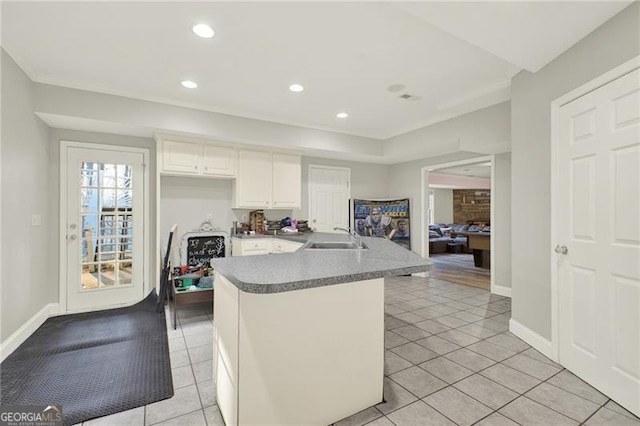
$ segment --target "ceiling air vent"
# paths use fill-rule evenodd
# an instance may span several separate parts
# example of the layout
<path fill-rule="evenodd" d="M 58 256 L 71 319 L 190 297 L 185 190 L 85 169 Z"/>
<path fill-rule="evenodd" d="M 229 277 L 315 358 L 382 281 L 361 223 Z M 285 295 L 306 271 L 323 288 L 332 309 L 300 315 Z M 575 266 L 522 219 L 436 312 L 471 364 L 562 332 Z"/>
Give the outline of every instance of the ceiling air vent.
<path fill-rule="evenodd" d="M 421 99 L 421 97 L 415 96 L 407 93 L 403 93 L 405 94 L 400 95 L 399 98 L 411 101 L 417 101 Z"/>

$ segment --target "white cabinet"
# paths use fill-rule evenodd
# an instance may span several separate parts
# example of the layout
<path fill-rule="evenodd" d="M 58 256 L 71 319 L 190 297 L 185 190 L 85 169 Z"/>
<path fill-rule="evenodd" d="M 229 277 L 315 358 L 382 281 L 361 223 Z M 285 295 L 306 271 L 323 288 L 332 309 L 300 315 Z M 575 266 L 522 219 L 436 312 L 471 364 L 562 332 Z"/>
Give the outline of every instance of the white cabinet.
<path fill-rule="evenodd" d="M 274 253 L 287 253 L 294 252 L 304 244 L 300 242 L 286 240 L 282 238 L 273 237 L 260 237 L 256 238 L 232 238 L 232 256 L 241 256 L 260 255 Z"/>
<path fill-rule="evenodd" d="M 237 158 L 237 150 L 229 147 L 219 146 L 202 141 L 187 141 L 167 139 L 161 139 L 158 148 L 161 157 L 160 168 L 160 174 L 166 174 L 231 178 L 235 177 L 235 173 Z"/>
<path fill-rule="evenodd" d="M 384 359 L 384 278 L 307 289 L 302 291 L 289 291 L 267 294 L 249 293 L 240 290 L 223 275 L 216 271 L 215 280 L 214 316 L 217 366 L 214 372 L 219 409 L 226 425 L 328 425 L 383 401 Z M 332 310 L 327 315 L 327 306 Z"/>
<path fill-rule="evenodd" d="M 162 143 L 162 172 L 172 172 L 184 174 L 198 174 L 198 167 L 200 148 L 200 144 L 196 143 L 165 140 Z"/>
<path fill-rule="evenodd" d="M 233 205 L 236 208 L 271 208 L 271 182 L 272 166 L 271 153 L 259 151 L 240 150 L 238 158 L 238 172 L 234 183 L 233 194 L 234 198 Z"/>
<path fill-rule="evenodd" d="M 301 247 L 303 243 L 293 241 L 289 241 L 279 238 L 274 238 L 272 241 L 272 246 L 271 253 L 290 253 L 295 251 Z"/>
<path fill-rule="evenodd" d="M 274 153 L 272 157 L 272 208 L 292 209 L 301 207 L 301 157 L 296 155 Z"/>
<path fill-rule="evenodd" d="M 271 251 L 271 247 L 272 243 L 270 238 L 252 238 L 248 239 L 232 238 L 232 256 L 245 256 L 269 254 Z"/>
<path fill-rule="evenodd" d="M 234 198 L 233 203 L 234 208 L 286 209 L 301 208 L 301 157 L 297 155 L 245 150 L 239 150 L 237 178 L 234 184 L 233 193 Z"/>
<path fill-rule="evenodd" d="M 235 177 L 235 171 L 237 159 L 237 150 L 232 148 L 205 144 L 202 147 L 202 155 L 201 159 L 202 169 L 202 174 L 210 176 L 228 177 L 230 178 Z"/>

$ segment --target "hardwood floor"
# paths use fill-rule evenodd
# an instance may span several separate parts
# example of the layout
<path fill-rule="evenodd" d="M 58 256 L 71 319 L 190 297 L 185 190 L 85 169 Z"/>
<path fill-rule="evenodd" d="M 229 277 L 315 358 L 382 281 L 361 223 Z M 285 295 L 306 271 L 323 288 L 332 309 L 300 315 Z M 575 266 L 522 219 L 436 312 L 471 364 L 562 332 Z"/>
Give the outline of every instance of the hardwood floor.
<path fill-rule="evenodd" d="M 488 290 L 490 289 L 490 270 L 476 267 L 475 268 L 472 254 L 466 254 L 442 253 L 440 254 L 434 254 L 430 255 L 430 259 L 433 263 L 433 267 L 430 271 L 430 277 L 460 284 L 471 286 Z"/>

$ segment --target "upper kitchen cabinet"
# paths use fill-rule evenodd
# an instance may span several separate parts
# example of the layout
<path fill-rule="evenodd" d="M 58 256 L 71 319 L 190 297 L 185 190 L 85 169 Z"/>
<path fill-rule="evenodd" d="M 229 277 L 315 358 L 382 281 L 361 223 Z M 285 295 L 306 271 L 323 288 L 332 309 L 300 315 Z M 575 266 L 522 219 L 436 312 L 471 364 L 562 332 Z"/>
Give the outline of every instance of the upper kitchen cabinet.
<path fill-rule="evenodd" d="M 273 208 L 292 209 L 301 207 L 301 157 L 295 155 L 274 153 L 272 159 L 273 159 L 272 168 L 272 196 Z"/>
<path fill-rule="evenodd" d="M 244 150 L 240 150 L 238 158 L 238 171 L 232 192 L 234 197 L 233 204 L 234 208 L 259 208 L 264 209 L 271 208 L 272 176 L 272 161 L 270 152 Z"/>
<path fill-rule="evenodd" d="M 198 174 L 198 160 L 201 147 L 198 143 L 171 141 L 169 140 L 161 141 L 162 165 L 161 171 L 164 172 L 186 174 Z"/>
<path fill-rule="evenodd" d="M 233 203 L 234 208 L 286 209 L 301 208 L 301 156 L 292 154 L 274 153 L 263 151 L 239 150 L 238 169 L 233 191 L 234 198 Z"/>
<path fill-rule="evenodd" d="M 176 140 L 172 138 L 157 137 L 160 162 L 160 174 L 182 175 L 227 178 L 235 178 L 237 158 L 237 150 L 229 147 L 216 145 L 205 141 L 185 140 Z"/>
<path fill-rule="evenodd" d="M 237 149 L 218 146 L 208 145 L 203 145 L 202 165 L 203 169 L 202 171 L 204 175 L 207 175 L 233 178 L 235 175 L 237 159 Z"/>

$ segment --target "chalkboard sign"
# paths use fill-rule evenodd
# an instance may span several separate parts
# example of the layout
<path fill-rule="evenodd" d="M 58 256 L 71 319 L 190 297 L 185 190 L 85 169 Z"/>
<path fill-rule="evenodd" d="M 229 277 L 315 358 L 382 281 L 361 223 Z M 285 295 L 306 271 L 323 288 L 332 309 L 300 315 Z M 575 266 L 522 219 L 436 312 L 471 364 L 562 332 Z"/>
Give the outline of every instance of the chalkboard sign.
<path fill-rule="evenodd" d="M 200 264 L 206 267 L 210 266 L 211 258 L 226 257 L 229 244 L 228 235 L 223 232 L 191 232 L 183 235 L 182 240 L 182 244 L 183 264 L 190 266 L 195 266 Z"/>

